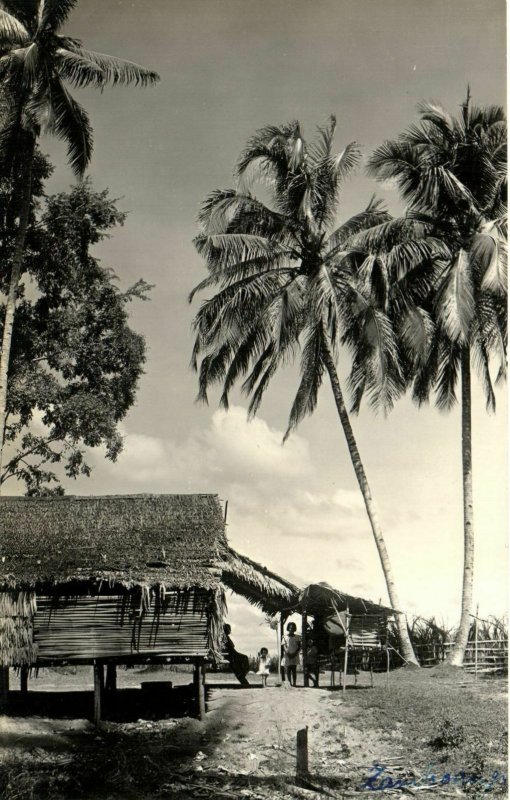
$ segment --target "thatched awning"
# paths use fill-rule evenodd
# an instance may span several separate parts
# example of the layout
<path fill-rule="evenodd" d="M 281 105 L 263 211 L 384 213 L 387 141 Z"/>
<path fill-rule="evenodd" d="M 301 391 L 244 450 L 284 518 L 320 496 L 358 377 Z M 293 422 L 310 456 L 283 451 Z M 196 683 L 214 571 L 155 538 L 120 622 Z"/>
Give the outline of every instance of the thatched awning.
<path fill-rule="evenodd" d="M 307 613 L 313 615 L 325 616 L 337 610 L 341 612 L 347 611 L 353 616 L 364 616 L 389 617 L 397 613 L 392 609 L 368 600 L 347 594 L 333 588 L 328 583 L 317 583 L 305 587 L 299 594 L 294 611 Z"/>
<path fill-rule="evenodd" d="M 300 590 L 294 585 L 256 562 L 228 547 L 224 557 L 222 568 L 222 583 L 234 592 L 243 596 L 250 602 L 260 608 L 267 614 L 272 615 L 279 611 L 285 611 L 295 603 Z"/>
<path fill-rule="evenodd" d="M 102 581 L 130 586 L 153 586 L 218 588 L 220 584 L 219 554 L 227 547 L 222 510 L 217 495 L 133 495 L 127 496 L 26 498 L 0 497 L 0 588 L 32 589 L 38 586 L 73 582 Z"/>

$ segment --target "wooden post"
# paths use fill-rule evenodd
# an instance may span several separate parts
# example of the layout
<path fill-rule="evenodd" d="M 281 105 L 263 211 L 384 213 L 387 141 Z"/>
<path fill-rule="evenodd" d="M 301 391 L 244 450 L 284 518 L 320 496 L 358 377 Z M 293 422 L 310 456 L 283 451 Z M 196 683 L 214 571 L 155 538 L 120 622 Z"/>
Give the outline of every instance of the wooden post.
<path fill-rule="evenodd" d="M 115 692 L 117 688 L 117 665 L 114 663 L 108 663 L 106 670 L 106 685 L 105 687 L 107 692 Z"/>
<path fill-rule="evenodd" d="M 21 693 L 26 694 L 28 690 L 28 678 L 29 670 L 28 666 L 24 665 L 20 668 L 20 689 Z"/>
<path fill-rule="evenodd" d="M 282 645 L 283 641 L 284 633 L 283 634 L 284 628 L 285 618 L 283 614 L 280 614 L 280 623 L 279 627 L 280 633 L 280 648 L 279 652 L 280 664 L 280 676 L 283 684 L 286 678 L 285 674 L 285 668 L 283 665 L 281 657 L 282 653 Z"/>
<path fill-rule="evenodd" d="M 281 679 L 281 654 L 282 634 L 281 630 L 282 626 L 281 620 L 283 615 L 279 612 L 276 630 L 277 640 L 277 667 L 279 679 Z"/>
<path fill-rule="evenodd" d="M 205 719 L 205 665 L 197 660 L 194 667 L 193 682 L 195 695 L 197 714 L 201 720 Z"/>
<path fill-rule="evenodd" d="M 199 705 L 199 714 L 200 720 L 204 720 L 206 715 L 205 696 L 205 665 L 206 664 L 202 663 L 199 668 L 199 691 L 198 695 Z"/>
<path fill-rule="evenodd" d="M 348 663 L 348 649 L 350 621 L 350 617 L 348 607 L 346 610 L 346 624 L 345 645 L 344 662 L 344 666 L 342 686 L 342 691 L 344 695 L 346 691 L 346 683 Z"/>
<path fill-rule="evenodd" d="M 0 667 L 0 713 L 5 713 L 8 707 L 9 687 L 9 667 Z"/>
<path fill-rule="evenodd" d="M 307 666 L 307 613 L 303 611 L 301 620 L 302 636 L 302 657 L 303 669 L 304 687 L 309 687 L 309 678 Z"/>
<path fill-rule="evenodd" d="M 474 674 L 475 676 L 475 680 L 477 680 L 478 674 L 478 621 L 479 607 L 477 604 L 476 610 L 476 614 L 474 623 L 475 641 L 475 670 Z"/>
<path fill-rule="evenodd" d="M 99 728 L 101 721 L 102 698 L 104 689 L 104 667 L 103 663 L 96 661 L 93 666 L 94 678 L 94 724 Z"/>
<path fill-rule="evenodd" d="M 301 779 L 305 778 L 309 775 L 308 760 L 308 726 L 297 731 L 296 748 L 296 781 L 298 784 Z"/>

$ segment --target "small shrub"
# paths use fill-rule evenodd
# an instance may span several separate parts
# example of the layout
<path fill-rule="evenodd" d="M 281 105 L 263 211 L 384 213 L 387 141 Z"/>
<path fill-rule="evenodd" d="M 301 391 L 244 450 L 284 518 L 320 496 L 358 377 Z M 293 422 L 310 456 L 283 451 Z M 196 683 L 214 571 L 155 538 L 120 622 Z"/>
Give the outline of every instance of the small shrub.
<path fill-rule="evenodd" d="M 437 750 L 442 750 L 446 749 L 457 748 L 461 746 L 465 740 L 464 729 L 462 725 L 458 725 L 447 718 L 443 718 L 440 722 L 437 730 L 437 734 L 430 742 L 430 746 Z"/>

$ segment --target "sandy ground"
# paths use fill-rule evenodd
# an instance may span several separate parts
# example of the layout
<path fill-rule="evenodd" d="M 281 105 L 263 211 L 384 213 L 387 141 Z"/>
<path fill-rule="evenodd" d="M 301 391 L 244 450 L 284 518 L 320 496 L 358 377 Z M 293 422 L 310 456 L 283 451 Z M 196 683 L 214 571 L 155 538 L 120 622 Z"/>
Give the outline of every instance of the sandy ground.
<path fill-rule="evenodd" d="M 397 709 L 390 720 L 374 715 L 372 704 L 385 694 L 386 676 L 375 675 L 375 691 L 370 690 L 370 677 L 362 674 L 355 689 L 350 675 L 347 694 L 329 687 L 329 676 L 322 676 L 323 689 L 279 687 L 275 675 L 264 690 L 256 676 L 250 676 L 252 688 L 242 690 L 228 674 L 208 675 L 207 715 L 204 721 L 189 717 L 173 718 L 161 712 L 158 719 L 136 719 L 126 723 L 106 721 L 99 732 L 85 719 L 52 719 L 40 717 L 0 717 L 0 769 L 16 763 L 17 776 L 30 769 L 46 770 L 46 788 L 38 790 L 32 785 L 4 797 L 8 800 L 75 800 L 141 800 L 158 797 L 194 798 L 206 797 L 231 798 L 344 797 L 357 795 L 367 799 L 382 793 L 361 792 L 365 779 L 373 773 L 373 762 L 385 763 L 398 776 L 409 762 L 409 747 Z M 29 684 L 32 691 L 74 691 L 92 688 L 89 672 L 63 675 L 47 670 Z M 143 682 L 169 680 L 175 685 L 190 683 L 190 673 L 119 671 L 119 688 L 133 689 Z M 295 786 L 297 730 L 308 727 L 309 779 L 304 787 Z M 505 706 L 505 681 L 500 681 L 479 689 Z M 63 780 L 66 773 L 76 774 L 76 789 L 59 789 L 59 771 Z M 419 797 L 459 796 L 459 790 L 420 792 Z M 147 794 L 139 787 L 147 785 Z"/>

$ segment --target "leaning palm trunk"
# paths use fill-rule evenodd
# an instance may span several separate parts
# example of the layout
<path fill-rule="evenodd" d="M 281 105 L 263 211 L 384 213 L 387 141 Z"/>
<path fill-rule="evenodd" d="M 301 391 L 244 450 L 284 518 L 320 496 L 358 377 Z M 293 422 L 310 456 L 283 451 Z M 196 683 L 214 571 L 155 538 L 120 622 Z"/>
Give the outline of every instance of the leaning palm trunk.
<path fill-rule="evenodd" d="M 16 236 L 3 323 L 2 341 L 0 355 L 0 469 L 2 464 L 3 451 L 5 440 L 5 432 L 7 409 L 8 373 L 19 282 L 23 260 L 27 230 L 29 221 L 32 191 L 32 172 L 35 144 L 33 136 L 28 144 L 22 169 L 21 182 L 19 224 Z"/>
<path fill-rule="evenodd" d="M 452 666 L 462 666 L 470 629 L 472 605 L 474 569 L 474 537 L 473 514 L 472 466 L 471 411 L 470 346 L 466 345 L 463 350 L 461 360 L 461 393 L 462 415 L 462 457 L 463 479 L 464 533 L 464 564 L 461 615 L 459 627 L 456 634 L 454 646 L 448 660 Z"/>
<path fill-rule="evenodd" d="M 408 664 L 419 666 L 410 639 L 405 616 L 400 610 L 400 604 L 386 546 L 378 518 L 377 511 L 371 492 L 353 432 L 341 389 L 333 356 L 328 344 L 324 341 L 324 362 L 328 372 L 337 409 L 343 429 L 352 463 L 363 497 L 385 578 L 391 605 L 397 612 L 397 623 L 402 656 Z"/>

